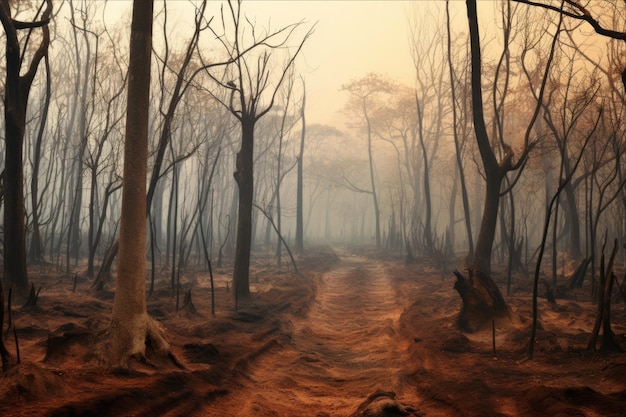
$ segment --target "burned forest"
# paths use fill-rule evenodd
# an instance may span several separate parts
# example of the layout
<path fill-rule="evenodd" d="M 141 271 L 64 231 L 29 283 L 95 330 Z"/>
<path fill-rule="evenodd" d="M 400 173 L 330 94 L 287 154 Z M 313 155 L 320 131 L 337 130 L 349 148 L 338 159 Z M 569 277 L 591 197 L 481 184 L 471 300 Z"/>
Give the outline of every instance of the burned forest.
<path fill-rule="evenodd" d="M 0 0 L 0 110 L 0 263 L 0 416 L 418 417 L 623 416 L 626 411 L 626 166 L 626 4 L 575 0 L 414 1 L 124 0 Z"/>

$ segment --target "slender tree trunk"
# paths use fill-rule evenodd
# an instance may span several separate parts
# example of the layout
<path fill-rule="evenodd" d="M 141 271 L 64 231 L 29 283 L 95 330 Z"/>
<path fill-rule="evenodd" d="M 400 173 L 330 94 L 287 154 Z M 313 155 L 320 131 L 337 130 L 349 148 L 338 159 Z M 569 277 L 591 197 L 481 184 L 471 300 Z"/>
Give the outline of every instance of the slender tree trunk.
<path fill-rule="evenodd" d="M 51 97 L 51 85 L 50 68 L 48 56 L 46 54 L 44 61 L 46 72 L 46 87 L 45 99 L 42 110 L 42 114 L 36 141 L 34 145 L 33 166 L 31 180 L 31 196 L 32 218 L 32 229 L 29 254 L 29 261 L 34 264 L 40 264 L 44 262 L 44 251 L 40 228 L 39 209 L 39 189 L 38 185 L 42 148 L 42 144 Z"/>
<path fill-rule="evenodd" d="M 375 182 L 375 175 L 372 146 L 372 137 L 371 126 L 364 100 L 363 109 L 367 124 L 367 136 L 368 156 L 371 187 L 371 191 L 373 202 L 375 218 L 376 247 L 377 249 L 381 248 L 380 216 L 380 213 Z"/>
<path fill-rule="evenodd" d="M 171 193 L 170 204 L 170 208 L 168 216 L 168 243 L 170 240 L 169 236 L 171 230 L 171 270 L 170 289 L 176 289 L 177 253 L 178 223 L 178 173 L 179 167 L 175 165 L 173 171 Z M 171 219 L 171 225 L 169 224 Z"/>
<path fill-rule="evenodd" d="M 306 122 L 305 116 L 306 92 L 303 79 L 303 92 L 301 112 L 302 129 L 301 133 L 300 148 L 297 160 L 297 182 L 296 221 L 295 248 L 297 252 L 302 252 L 304 248 L 303 205 L 303 160 L 305 140 Z"/>
<path fill-rule="evenodd" d="M 236 302 L 250 298 L 249 277 L 249 270 L 251 251 L 252 225 L 252 215 L 254 188 L 253 183 L 254 179 L 253 172 L 254 128 L 255 121 L 244 117 L 241 121 L 242 127 L 242 135 L 241 148 L 237 154 L 235 178 L 239 189 L 239 194 L 237 226 L 233 282 Z"/>
<path fill-rule="evenodd" d="M 419 99 L 416 92 L 415 97 L 418 120 L 418 134 L 420 146 L 422 150 L 423 160 L 424 165 L 423 168 L 423 181 L 425 202 L 426 206 L 424 224 L 424 242 L 427 248 L 431 249 L 433 245 L 432 228 L 431 223 L 432 213 L 432 209 L 430 189 L 429 166 L 428 155 L 424 140 L 423 121 L 423 117 L 422 110 Z"/>
<path fill-rule="evenodd" d="M 463 164 L 463 159 L 461 153 L 460 139 L 456 123 L 457 118 L 456 93 L 456 85 L 455 81 L 451 55 L 451 36 L 449 10 L 449 1 L 446 1 L 447 33 L 448 64 L 449 68 L 452 97 L 453 120 L 455 121 L 453 128 L 455 148 L 455 153 L 461 188 L 463 206 L 468 245 L 468 257 L 471 259 L 474 253 L 474 246 L 471 223 L 471 215 L 464 169 Z M 463 104 L 467 101 L 463 99 Z M 466 120 L 465 115 L 463 120 Z"/>
<path fill-rule="evenodd" d="M 453 182 L 451 193 L 450 195 L 449 208 L 449 226 L 447 235 L 450 243 L 451 255 L 454 255 L 455 250 L 456 234 L 455 230 L 456 218 L 456 203 L 458 191 L 459 175 L 459 170 L 455 163 Z"/>
<path fill-rule="evenodd" d="M 515 204 L 513 191 L 512 188 L 509 192 L 510 216 L 510 232 L 508 242 L 508 253 L 507 276 L 507 296 L 511 296 L 511 291 L 512 273 L 515 265 L 514 264 L 519 260 L 515 258 L 517 253 L 516 239 L 516 229 L 515 222 L 516 224 Z M 507 186 L 511 186 L 508 180 L 507 182 Z"/>
<path fill-rule="evenodd" d="M 120 188 L 120 185 L 114 187 L 113 183 L 109 183 L 105 190 L 104 200 L 103 201 L 101 211 L 99 218 L 97 227 L 94 233 L 93 242 L 91 242 L 88 263 L 87 276 L 93 277 L 94 270 L 94 266 L 96 251 L 99 245 L 102 235 L 102 233 L 107 214 L 109 200 L 111 196 L 116 190 Z"/>

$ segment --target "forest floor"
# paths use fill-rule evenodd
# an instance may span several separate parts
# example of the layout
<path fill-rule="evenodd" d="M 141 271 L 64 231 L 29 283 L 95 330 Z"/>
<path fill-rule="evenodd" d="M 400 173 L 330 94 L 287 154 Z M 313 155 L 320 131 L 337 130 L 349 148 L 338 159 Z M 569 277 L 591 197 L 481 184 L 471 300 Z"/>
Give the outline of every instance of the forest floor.
<path fill-rule="evenodd" d="M 466 335 L 454 328 L 461 301 L 453 287 L 454 275 L 422 264 L 407 265 L 399 258 L 358 250 L 319 248 L 298 259 L 299 273 L 273 267 L 255 257 L 251 282 L 252 299 L 234 308 L 228 269 L 216 270 L 215 317 L 211 313 L 210 283 L 207 274 L 184 275 L 183 290 L 191 288 L 195 312 L 187 308 L 176 311 L 176 297 L 168 288 L 168 276 L 161 276 L 148 303 L 149 313 L 164 325 L 174 354 L 185 368 L 137 365 L 130 370 L 107 370 L 88 360 L 94 333 L 105 326 L 112 307 L 113 293 L 109 290 L 96 291 L 87 280 L 80 280 L 74 290 L 72 276 L 37 278 L 37 271 L 31 272 L 32 282 L 42 287 L 36 309 L 13 308 L 12 316 L 20 346 L 21 364 L 0 375 L 0 416 L 280 416 L 343 417 L 354 416 L 624 416 L 626 408 L 626 354 L 587 354 L 585 346 L 595 318 L 596 306 L 591 303 L 588 288 L 568 292 L 553 305 L 543 298 L 539 300 L 539 325 L 534 360 L 526 360 L 531 318 L 530 277 L 516 276 L 511 296 L 505 297 L 512 308 L 511 319 L 495 324 L 495 354 L 493 349 L 492 328 Z M 613 329 L 621 345 L 626 348 L 626 311 L 624 301 L 613 305 Z M 9 350 L 15 354 L 14 331 L 2 335 Z M 494 276 L 501 288 L 505 287 L 497 270 Z"/>

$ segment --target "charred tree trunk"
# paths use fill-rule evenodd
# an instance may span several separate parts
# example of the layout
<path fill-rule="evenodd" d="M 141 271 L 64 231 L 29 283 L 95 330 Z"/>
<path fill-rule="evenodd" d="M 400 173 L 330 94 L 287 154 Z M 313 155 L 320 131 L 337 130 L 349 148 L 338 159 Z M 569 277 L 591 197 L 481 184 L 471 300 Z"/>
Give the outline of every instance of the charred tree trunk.
<path fill-rule="evenodd" d="M 602 256 L 600 281 L 598 284 L 598 311 L 594 325 L 588 341 L 587 350 L 592 352 L 596 350 L 596 345 L 600 330 L 602 327 L 601 351 L 622 352 L 623 350 L 615 338 L 611 328 L 610 319 L 610 310 L 612 290 L 614 279 L 613 265 L 619 246 L 617 240 L 615 240 L 612 252 L 608 263 L 605 270 L 604 259 L 604 253 Z"/>
<path fill-rule="evenodd" d="M 47 54 L 44 58 L 44 63 L 46 71 L 46 87 L 45 99 L 42 110 L 42 115 L 36 140 L 33 151 L 33 164 L 31 180 L 31 196 L 32 218 L 32 229 L 29 253 L 29 262 L 35 264 L 44 264 L 44 251 L 40 228 L 39 209 L 39 192 L 38 183 L 43 139 L 51 96 L 51 86 L 50 67 Z"/>
<path fill-rule="evenodd" d="M 500 192 L 503 175 L 498 168 L 486 170 L 486 192 L 484 200 L 484 205 L 480 228 L 476 244 L 473 261 L 476 267 L 487 274 L 491 272 L 491 262 L 493 246 L 497 224 L 499 206 Z"/>
<path fill-rule="evenodd" d="M 297 159 L 297 185 L 296 220 L 295 247 L 296 251 L 301 252 L 304 250 L 303 206 L 303 160 L 305 140 L 306 124 L 305 114 L 306 96 L 306 90 L 303 78 L 303 91 L 301 111 L 301 117 L 302 127 L 299 153 Z"/>
<path fill-rule="evenodd" d="M 3 335 L 4 311 L 4 296 L 2 284 L 0 281 L 0 357 L 2 365 L 2 370 L 7 371 L 9 367 L 9 353 L 4 344 L 2 335 Z"/>
<path fill-rule="evenodd" d="M 234 175 L 236 181 L 239 189 L 239 196 L 235 256 L 235 262 L 233 276 L 233 282 L 236 300 L 246 299 L 250 297 L 249 280 L 249 270 L 251 250 L 253 194 L 253 183 L 254 179 L 253 172 L 254 126 L 254 117 L 249 120 L 243 117 L 241 121 L 242 127 L 242 139 L 241 146 L 236 158 L 236 171 Z"/>
<path fill-rule="evenodd" d="M 4 281 L 14 286 L 18 292 L 24 294 L 28 289 L 25 216 L 24 198 L 23 145 L 29 92 L 40 62 L 47 54 L 50 40 L 48 24 L 52 11 L 52 0 L 47 0 L 41 20 L 28 24 L 21 22 L 18 26 L 11 15 L 11 7 L 8 1 L 1 1 L 0 6 L 0 19 L 6 35 L 6 76 L 4 98 L 5 134 L 4 208 Z M 26 72 L 20 75 L 24 58 L 22 54 L 18 34 L 18 29 L 32 29 L 38 27 L 42 28 L 42 39 L 32 57 Z"/>
<path fill-rule="evenodd" d="M 418 136 L 423 158 L 423 183 L 426 208 L 424 223 L 424 232 L 423 237 L 426 248 L 429 250 L 433 249 L 432 222 L 432 206 L 430 188 L 428 152 L 425 145 L 422 108 L 416 90 L 415 95 L 416 106 L 418 117 L 418 130 L 419 128 Z"/>
<path fill-rule="evenodd" d="M 510 314 L 509 309 L 497 286 L 484 272 L 475 267 L 467 270 L 467 278 L 457 270 L 453 271 L 457 279 L 454 287 L 462 298 L 463 306 L 457 320 L 457 324 L 460 329 L 466 332 L 475 332 L 490 324 L 494 318 L 508 318 Z"/>
<path fill-rule="evenodd" d="M 94 273 L 94 266 L 96 251 L 102 237 L 102 233 L 107 214 L 109 200 L 112 193 L 121 188 L 121 184 L 116 185 L 112 182 L 110 182 L 105 189 L 104 198 L 102 205 L 101 212 L 99 216 L 97 228 L 94 233 L 93 240 L 90 237 L 87 275 L 89 277 L 93 277 Z"/>

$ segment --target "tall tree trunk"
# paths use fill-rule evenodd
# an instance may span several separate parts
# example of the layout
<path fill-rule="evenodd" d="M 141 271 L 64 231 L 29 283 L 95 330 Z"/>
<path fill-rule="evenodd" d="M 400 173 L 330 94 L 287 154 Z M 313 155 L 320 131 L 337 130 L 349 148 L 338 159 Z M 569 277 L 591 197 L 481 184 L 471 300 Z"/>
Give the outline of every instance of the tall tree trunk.
<path fill-rule="evenodd" d="M 426 206 L 424 224 L 424 232 L 423 236 L 425 245 L 427 249 L 432 249 L 433 245 L 432 228 L 431 224 L 432 222 L 432 208 L 430 188 L 428 153 L 425 144 L 424 138 L 423 115 L 419 99 L 416 92 L 415 97 L 418 120 L 418 135 L 421 151 L 422 149 L 423 161 L 424 164 L 423 169 L 423 181 L 425 202 Z"/>
<path fill-rule="evenodd" d="M 253 157 L 254 141 L 254 119 L 242 118 L 241 122 L 242 128 L 242 137 L 241 146 L 236 158 L 236 170 L 234 174 L 239 190 L 239 196 L 236 240 L 233 281 L 236 302 L 250 297 L 249 280 L 249 270 L 251 251 L 253 195 L 254 195 Z"/>
<path fill-rule="evenodd" d="M 46 86 L 45 99 L 42 110 L 42 114 L 36 140 L 33 151 L 33 164 L 31 180 L 31 196 L 32 218 L 32 229 L 29 254 L 29 261 L 34 264 L 40 264 L 44 262 L 44 251 L 40 228 L 39 211 L 39 190 L 38 186 L 42 147 L 42 143 L 46 125 L 49 106 L 51 98 L 51 85 L 50 68 L 48 56 L 44 56 L 44 63 L 46 71 Z"/>
<path fill-rule="evenodd" d="M 451 41 L 449 7 L 449 1 L 446 1 L 447 37 L 448 63 L 449 68 L 452 99 L 453 120 L 455 121 L 453 128 L 455 148 L 455 153 L 459 178 L 461 185 L 461 190 L 467 237 L 468 245 L 468 257 L 471 259 L 474 253 L 474 246 L 471 223 L 471 214 L 469 205 L 469 201 L 461 152 L 461 147 L 459 135 L 456 123 L 457 117 L 456 94 L 456 85 L 455 81 L 451 55 Z M 467 120 L 466 111 L 463 120 Z M 466 103 L 465 98 L 462 103 Z"/>
<path fill-rule="evenodd" d="M 576 199 L 574 191 L 574 187 L 570 182 L 563 191 L 565 197 L 563 206 L 565 210 L 565 215 L 567 218 L 567 224 L 569 228 L 568 257 L 575 260 L 582 258 L 582 252 L 580 240 L 580 222 Z"/>
<path fill-rule="evenodd" d="M 501 184 L 509 166 L 513 154 L 506 154 L 501 166 L 494 154 L 488 135 L 484 119 L 481 86 L 481 56 L 476 5 L 476 0 L 467 0 L 467 5 L 470 34 L 472 74 L 471 75 L 473 114 L 476 139 L 485 173 L 486 181 L 486 191 L 482 219 L 473 259 L 473 264 L 468 270 L 468 277 L 464 276 L 458 271 L 454 271 L 457 278 L 454 286 L 463 300 L 463 305 L 458 322 L 458 326 L 465 331 L 475 331 L 490 323 L 493 318 L 505 317 L 509 315 L 508 307 L 497 286 L 490 277 L 492 249 L 497 223 Z"/>
<path fill-rule="evenodd" d="M 303 206 L 303 160 L 305 140 L 306 123 L 305 116 L 306 94 L 306 90 L 303 79 L 303 93 L 301 111 L 301 117 L 302 125 L 300 145 L 299 153 L 297 159 L 297 183 L 296 222 L 295 247 L 296 251 L 301 252 L 304 250 Z"/>
<path fill-rule="evenodd" d="M 375 182 L 375 173 L 372 146 L 372 134 L 370 121 L 367 113 L 367 109 L 364 99 L 363 109 L 367 124 L 367 136 L 368 156 L 371 187 L 371 191 L 373 202 L 375 218 L 376 247 L 376 249 L 381 249 L 380 215 L 380 213 L 378 199 Z"/>
<path fill-rule="evenodd" d="M 109 199 L 114 192 L 122 186 L 120 185 L 116 185 L 112 182 L 110 182 L 105 189 L 104 198 L 97 226 L 94 231 L 93 240 L 90 244 L 90 248 L 88 262 L 87 276 L 93 277 L 96 251 L 102 238 L 102 232 L 107 215 Z"/>
<path fill-rule="evenodd" d="M 52 0 L 47 0 L 41 21 L 26 25 L 22 22 L 19 28 L 33 28 L 41 26 L 42 38 L 25 73 L 20 75 L 23 57 L 18 37 L 18 28 L 11 15 L 11 7 L 8 0 L 1 0 L 0 5 L 0 20 L 4 28 L 6 37 L 6 76 L 4 97 L 5 132 L 4 213 L 4 256 L 3 277 L 6 283 L 15 288 L 18 293 L 25 293 L 28 289 L 25 216 L 24 198 L 23 145 L 29 92 L 40 62 L 47 54 L 50 40 L 48 22 L 52 12 Z"/>
<path fill-rule="evenodd" d="M 496 171 L 487 174 L 486 189 L 482 219 L 475 250 L 473 261 L 479 270 L 489 274 L 491 270 L 491 260 L 493 245 L 497 222 L 502 175 Z"/>
<path fill-rule="evenodd" d="M 150 70 L 152 35 L 153 0 L 134 0 L 131 37 L 127 110 L 124 155 L 124 172 L 122 194 L 122 208 L 120 228 L 117 284 L 110 325 L 108 331 L 109 336 L 105 360 L 112 366 L 128 367 L 130 359 L 145 357 L 147 345 L 157 353 L 162 354 L 169 351 L 169 346 L 162 336 L 160 328 L 147 314 L 145 273 L 146 269 L 146 187 L 148 144 L 148 123 L 150 103 Z"/>

